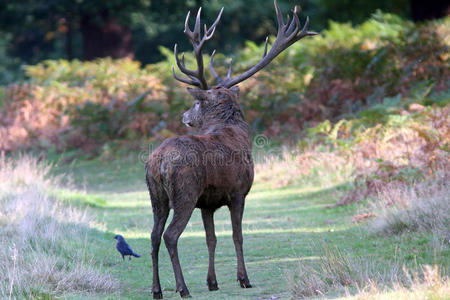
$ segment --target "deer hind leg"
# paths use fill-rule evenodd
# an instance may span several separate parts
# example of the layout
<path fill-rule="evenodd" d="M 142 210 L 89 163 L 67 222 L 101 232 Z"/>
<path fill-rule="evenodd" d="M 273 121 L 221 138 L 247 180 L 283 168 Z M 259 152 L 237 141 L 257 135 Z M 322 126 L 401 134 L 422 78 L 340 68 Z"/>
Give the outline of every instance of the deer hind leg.
<path fill-rule="evenodd" d="M 244 197 L 239 196 L 233 204 L 229 206 L 231 217 L 233 236 L 233 240 L 235 245 L 237 260 L 237 280 L 239 281 L 242 288 L 252 288 L 246 271 L 243 253 L 243 246 L 242 225 L 242 221 L 244 206 Z"/>
<path fill-rule="evenodd" d="M 207 278 L 207 286 L 210 291 L 219 290 L 216 278 L 214 263 L 214 258 L 216 245 L 217 241 L 215 233 L 213 216 L 214 214 L 214 210 L 206 209 L 201 210 L 203 222 L 206 234 L 206 241 L 208 249 L 209 255 L 209 264 Z"/>
<path fill-rule="evenodd" d="M 180 294 L 181 297 L 190 297 L 189 291 L 185 283 L 180 264 L 178 255 L 178 251 L 177 246 L 178 240 L 181 234 L 184 230 L 188 222 L 195 207 L 195 202 L 187 200 L 180 199 L 179 203 L 183 203 L 183 205 L 179 207 L 174 207 L 174 212 L 173 217 L 171 222 L 164 233 L 164 240 L 169 253 L 173 268 L 175 277 L 176 285 L 176 289 Z"/>
<path fill-rule="evenodd" d="M 153 184 L 149 184 L 149 188 L 152 204 L 154 222 L 151 237 L 151 252 L 153 272 L 153 276 L 152 291 L 154 299 L 162 299 L 163 297 L 161 288 L 160 284 L 159 273 L 158 260 L 161 238 L 169 213 L 169 206 L 168 199 L 167 195 L 162 187 L 157 185 L 154 181 Z"/>

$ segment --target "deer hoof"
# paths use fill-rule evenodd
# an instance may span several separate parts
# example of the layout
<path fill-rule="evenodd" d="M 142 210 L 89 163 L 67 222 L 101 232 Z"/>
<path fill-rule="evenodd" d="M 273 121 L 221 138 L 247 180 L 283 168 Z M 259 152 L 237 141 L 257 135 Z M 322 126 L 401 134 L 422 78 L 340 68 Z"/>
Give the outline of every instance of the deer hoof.
<path fill-rule="evenodd" d="M 163 296 L 161 291 L 155 291 L 157 292 L 153 292 L 153 299 L 163 299 Z"/>
<path fill-rule="evenodd" d="M 209 291 L 214 291 L 219 290 L 218 285 L 216 281 L 207 281 L 207 284 Z"/>
<path fill-rule="evenodd" d="M 180 292 L 180 296 L 183 298 L 191 298 L 191 296 L 188 290 L 180 289 L 179 292 Z"/>
<path fill-rule="evenodd" d="M 252 285 L 250 283 L 248 278 L 244 277 L 240 278 L 239 280 L 241 288 L 252 288 Z"/>

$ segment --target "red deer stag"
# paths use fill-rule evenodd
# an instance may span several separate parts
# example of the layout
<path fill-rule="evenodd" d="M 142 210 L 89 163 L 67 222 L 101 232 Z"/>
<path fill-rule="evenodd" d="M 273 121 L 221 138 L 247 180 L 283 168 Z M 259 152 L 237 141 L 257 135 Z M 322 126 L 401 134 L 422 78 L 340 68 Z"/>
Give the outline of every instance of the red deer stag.
<path fill-rule="evenodd" d="M 209 264 L 207 276 L 207 283 L 209 290 L 218 290 L 214 266 L 214 258 L 216 243 L 213 217 L 215 210 L 226 205 L 230 210 L 234 244 L 237 257 L 237 278 L 242 288 L 251 288 L 245 267 L 243 253 L 242 221 L 245 199 L 252 185 L 254 174 L 251 152 L 251 141 L 249 125 L 245 122 L 239 103 L 239 92 L 235 85 L 245 80 L 263 68 L 285 49 L 302 38 L 317 34 L 308 30 L 308 18 L 301 29 L 296 6 L 293 11 L 293 18 L 285 23 L 276 1 L 274 1 L 278 23 L 278 31 L 275 41 L 269 51 L 267 39 L 262 59 L 255 65 L 237 77 L 231 77 L 231 64 L 226 78 L 219 77 L 213 66 L 214 51 L 211 57 L 209 68 L 218 84 L 212 87 L 208 86 L 204 74 L 202 51 L 205 42 L 211 38 L 221 17 L 223 8 L 209 30 L 205 24 L 203 37 L 201 33 L 200 18 L 201 7 L 198 11 L 193 32 L 189 27 L 189 12 L 186 18 L 184 31 L 192 43 L 197 64 L 197 70 L 188 69 L 184 62 L 184 54 L 180 59 L 176 44 L 174 50 L 177 66 L 187 77 L 180 77 L 173 71 L 175 79 L 198 88 L 187 88 L 195 101 L 193 106 L 183 114 L 183 123 L 190 127 L 198 128 L 200 134 L 179 136 L 167 139 L 151 154 L 146 164 L 146 179 L 150 194 L 154 218 L 154 223 L 151 236 L 153 273 L 153 282 L 152 286 L 153 298 L 158 299 L 162 298 L 158 266 L 158 256 L 162 234 L 171 208 L 175 211 L 172 220 L 164 233 L 164 239 L 173 267 L 176 283 L 176 289 L 182 297 L 189 297 L 189 291 L 184 280 L 178 256 L 177 243 L 189 220 L 195 207 L 200 208 L 206 235 L 206 239 L 209 255 Z"/>

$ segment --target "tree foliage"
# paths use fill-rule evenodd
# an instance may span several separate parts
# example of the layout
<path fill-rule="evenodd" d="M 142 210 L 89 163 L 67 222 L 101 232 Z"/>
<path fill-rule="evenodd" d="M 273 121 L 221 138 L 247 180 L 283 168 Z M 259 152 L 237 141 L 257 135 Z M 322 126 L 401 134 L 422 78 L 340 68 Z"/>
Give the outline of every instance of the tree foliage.
<path fill-rule="evenodd" d="M 198 7 L 203 6 L 202 20 L 207 24 L 211 24 L 222 6 L 226 9 L 214 39 L 208 44 L 208 50 L 217 49 L 225 53 L 232 53 L 247 40 L 252 40 L 258 43 L 263 41 L 267 35 L 276 33 L 275 15 L 272 1 L 248 0 L 191 0 L 187 1 L 167 0 L 113 0 L 109 1 L 93 0 L 26 0 L 22 1 L 0 1 L 0 32 L 13 34 L 14 39 L 8 41 L 8 51 L 11 56 L 16 57 L 27 63 L 35 63 L 44 59 L 65 58 L 88 58 L 110 56 L 114 57 L 134 55 L 136 59 L 144 63 L 155 62 L 164 58 L 158 50 L 159 45 L 172 48 L 176 41 L 182 50 L 190 51 L 190 45 L 183 33 L 183 25 L 187 11 L 194 13 Z M 301 18 L 309 15 L 312 21 L 311 28 L 318 31 L 326 27 L 329 20 L 358 24 L 367 18 L 377 9 L 398 14 L 406 17 L 410 14 L 408 0 L 355 1 L 307 0 L 301 1 L 279 0 L 280 7 L 286 13 L 296 4 L 302 6 Z M 123 47 L 126 51 L 115 53 L 114 49 Z M 117 35 L 111 38 L 103 40 L 103 36 Z M 92 45 L 106 49 L 90 49 Z M 125 43 L 123 39 L 130 39 L 131 43 Z"/>

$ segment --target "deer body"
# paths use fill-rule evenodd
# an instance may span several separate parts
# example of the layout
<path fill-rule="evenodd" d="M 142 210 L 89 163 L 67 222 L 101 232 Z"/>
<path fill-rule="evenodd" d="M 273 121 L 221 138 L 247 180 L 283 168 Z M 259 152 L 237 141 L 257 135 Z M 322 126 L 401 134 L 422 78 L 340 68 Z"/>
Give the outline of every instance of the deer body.
<path fill-rule="evenodd" d="M 159 279 L 158 256 L 162 235 L 169 253 L 175 275 L 176 289 L 182 297 L 190 296 L 184 280 L 178 256 L 178 240 L 185 228 L 195 208 L 201 209 L 209 256 L 207 283 L 209 290 L 218 290 L 214 264 L 216 241 L 213 216 L 215 211 L 222 206 L 228 206 L 231 215 L 232 233 L 237 259 L 237 278 L 242 288 L 251 288 L 245 266 L 243 252 L 242 221 L 245 199 L 252 185 L 254 176 L 249 125 L 245 122 L 239 103 L 239 90 L 235 85 L 250 77 L 265 66 L 286 48 L 302 38 L 316 33 L 307 31 L 308 19 L 301 30 L 296 8 L 294 7 L 292 21 L 285 24 L 277 3 L 274 1 L 278 22 L 278 33 L 276 39 L 269 52 L 267 52 L 267 41 L 261 61 L 237 77 L 231 77 L 231 62 L 227 78 L 221 79 L 213 68 L 214 51 L 209 64 L 211 73 L 218 82 L 217 86 L 210 88 L 205 80 L 202 52 L 203 44 L 211 38 L 220 19 L 223 9 L 216 20 L 208 30 L 205 24 L 203 37 L 201 36 L 200 19 L 200 8 L 198 12 L 193 32 L 188 28 L 189 12 L 185 24 L 185 32 L 193 44 L 197 65 L 197 70 L 186 69 L 183 56 L 179 58 L 176 44 L 174 50 L 177 66 L 187 77 L 178 77 L 173 69 L 175 79 L 197 87 L 197 89 L 188 89 L 195 101 L 193 106 L 183 114 L 183 124 L 200 129 L 198 135 L 186 135 L 167 139 L 151 154 L 146 164 L 146 179 L 152 204 L 154 223 L 151 236 L 153 275 L 152 293 L 155 299 L 163 298 Z M 175 212 L 169 226 L 164 230 L 170 208 Z"/>
<path fill-rule="evenodd" d="M 224 205 L 232 205 L 232 199 L 239 195 L 246 196 L 250 189 L 253 181 L 253 164 L 251 154 L 251 139 L 248 126 L 243 119 L 237 100 L 227 89 L 219 88 L 217 93 L 211 93 L 213 98 L 208 101 L 220 101 L 212 113 L 214 117 L 208 120 L 208 113 L 202 112 L 205 120 L 198 135 L 187 135 L 170 138 L 166 140 L 152 153 L 147 166 L 147 176 L 155 183 L 163 187 L 168 196 L 175 196 L 178 194 L 192 194 L 193 199 L 189 199 L 191 206 L 204 209 L 217 209 Z M 176 197 L 169 197 L 168 208 L 174 208 L 178 205 Z M 230 110 L 230 106 L 234 107 L 234 113 L 226 115 Z M 217 113 L 221 113 L 223 117 L 217 117 Z M 174 180 L 175 177 L 183 180 Z M 181 205 L 187 205 L 184 201 Z M 222 99 L 216 100 L 217 96 Z"/>
<path fill-rule="evenodd" d="M 157 262 L 161 236 L 170 209 L 174 209 L 174 217 L 164 234 L 164 240 L 171 256 L 174 266 L 177 289 L 182 296 L 189 295 L 179 265 L 176 247 L 177 241 L 196 207 L 201 209 L 210 257 L 207 281 L 210 290 L 218 289 L 214 266 L 214 253 L 216 242 L 213 220 L 213 212 L 223 206 L 228 206 L 232 215 L 233 238 L 238 256 L 238 279 L 243 287 L 251 287 L 246 271 L 243 257 L 241 224 L 245 200 L 253 181 L 253 163 L 251 155 L 251 140 L 248 126 L 245 122 L 237 100 L 237 95 L 227 89 L 220 88 L 209 91 L 194 91 L 194 96 L 202 99 L 198 109 L 186 112 L 184 120 L 187 124 L 201 121 L 200 129 L 199 135 L 190 135 L 175 137 L 165 140 L 152 154 L 146 165 L 146 177 L 151 197 L 154 216 L 154 226 L 152 234 L 152 256 L 154 269 Z M 158 298 L 161 293 L 158 277 L 158 270 L 154 270 L 153 295 Z"/>

